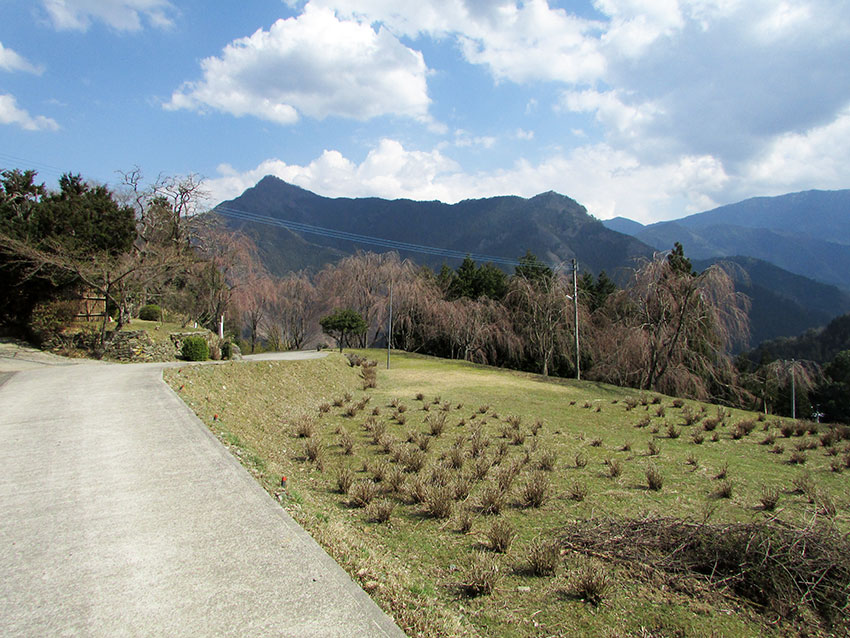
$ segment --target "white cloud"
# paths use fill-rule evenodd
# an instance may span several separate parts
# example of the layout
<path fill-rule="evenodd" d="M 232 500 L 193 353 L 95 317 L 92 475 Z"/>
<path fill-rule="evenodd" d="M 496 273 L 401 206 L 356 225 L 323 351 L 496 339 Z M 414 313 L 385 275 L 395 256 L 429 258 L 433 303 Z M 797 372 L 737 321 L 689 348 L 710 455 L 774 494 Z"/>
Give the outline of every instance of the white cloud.
<path fill-rule="evenodd" d="M 219 167 L 219 176 L 208 183 L 214 201 L 232 199 L 270 174 L 324 196 L 404 198 L 456 202 L 463 199 L 508 194 L 531 196 L 549 190 L 554 190 L 575 198 L 601 219 L 624 214 L 638 220 L 653 221 L 661 214 L 671 217 L 708 208 L 717 204 L 709 194 L 721 190 L 729 179 L 719 162 L 709 157 L 683 157 L 664 165 L 652 167 L 642 166 L 635 157 L 604 144 L 583 146 L 568 153 L 555 154 L 535 164 L 520 159 L 510 168 L 488 172 L 469 173 L 439 151 L 418 151 L 405 149 L 398 141 L 383 139 L 359 165 L 334 150 L 325 150 L 321 156 L 304 166 L 289 164 L 277 159 L 267 160 L 243 174 L 226 164 Z"/>
<path fill-rule="evenodd" d="M 458 165 L 439 151 L 408 151 L 396 140 L 384 139 L 371 150 L 360 164 L 356 164 L 335 150 L 325 150 L 318 158 L 303 166 L 290 164 L 278 159 L 266 160 L 253 169 L 241 174 L 228 165 L 221 165 L 218 170 L 221 176 L 207 182 L 214 202 L 235 197 L 267 175 L 274 175 L 288 182 L 329 197 L 359 197 L 374 196 L 388 198 L 437 199 L 449 201 L 453 194 L 441 184 L 442 176 L 455 174 L 460 170 Z"/>
<path fill-rule="evenodd" d="M 848 187 L 847 168 L 850 164 L 850 105 L 847 105 L 832 122 L 801 133 L 788 133 L 777 138 L 752 162 L 745 167 L 742 173 L 742 181 L 752 189 L 765 194 L 780 194 L 796 190 L 815 188 L 839 189 Z"/>
<path fill-rule="evenodd" d="M 44 68 L 41 66 L 32 64 L 22 56 L 13 50 L 5 47 L 0 42 L 0 69 L 11 72 L 19 71 L 39 75 L 43 74 Z"/>
<path fill-rule="evenodd" d="M 373 29 L 368 23 L 339 20 L 331 11 L 308 5 L 299 17 L 276 21 L 268 31 L 259 30 L 251 36 L 234 41 L 225 48 L 221 56 L 208 58 L 202 62 L 203 79 L 197 82 L 188 82 L 173 94 L 166 108 L 202 110 L 207 107 L 237 116 L 249 115 L 280 124 L 292 124 L 301 114 L 318 119 L 335 116 L 364 120 L 383 115 L 400 115 L 430 123 L 425 63 L 421 54 L 404 46 L 385 28 Z"/>
<path fill-rule="evenodd" d="M 519 140 L 530 141 L 534 139 L 534 131 L 530 131 L 522 129 L 523 128 L 519 128 L 514 132 L 514 137 Z"/>
<path fill-rule="evenodd" d="M 18 107 L 16 99 L 12 94 L 0 94 L 0 124 L 12 125 L 16 125 L 26 130 L 35 131 L 47 130 L 54 131 L 60 128 L 57 122 L 51 118 L 43 116 L 32 116 L 25 110 Z"/>
<path fill-rule="evenodd" d="M 601 26 L 596 22 L 577 17 L 562 9 L 550 7 L 546 0 L 527 0 L 518 4 L 513 0 L 478 1 L 474 0 L 312 0 L 307 6 L 318 5 L 337 11 L 340 15 L 380 22 L 397 34 L 412 37 L 424 34 L 439 39 L 448 36 L 456 37 L 467 60 L 471 63 L 485 65 L 497 79 L 518 82 L 549 80 L 569 82 L 591 82 L 600 77 L 605 67 L 605 60 L 598 48 L 598 41 L 593 35 Z"/>
<path fill-rule="evenodd" d="M 54 28 L 58 30 L 66 30 L 87 31 L 93 21 L 100 21 L 118 31 L 137 31 L 143 29 L 143 21 L 156 28 L 168 28 L 174 25 L 172 15 L 177 11 L 169 0 L 42 0 L 43 5 Z"/>

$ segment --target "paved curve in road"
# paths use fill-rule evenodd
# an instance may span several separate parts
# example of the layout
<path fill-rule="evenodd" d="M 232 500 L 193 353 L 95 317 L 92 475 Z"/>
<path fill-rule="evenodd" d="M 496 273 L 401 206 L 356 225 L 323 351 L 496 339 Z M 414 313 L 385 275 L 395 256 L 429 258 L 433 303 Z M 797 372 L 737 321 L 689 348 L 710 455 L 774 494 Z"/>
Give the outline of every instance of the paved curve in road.
<path fill-rule="evenodd" d="M 402 637 L 403 633 L 253 479 L 161 379 L 162 364 L 73 364 L 70 360 L 9 355 L 10 344 L 2 344 L 0 356 L 0 636 L 181 636 Z"/>

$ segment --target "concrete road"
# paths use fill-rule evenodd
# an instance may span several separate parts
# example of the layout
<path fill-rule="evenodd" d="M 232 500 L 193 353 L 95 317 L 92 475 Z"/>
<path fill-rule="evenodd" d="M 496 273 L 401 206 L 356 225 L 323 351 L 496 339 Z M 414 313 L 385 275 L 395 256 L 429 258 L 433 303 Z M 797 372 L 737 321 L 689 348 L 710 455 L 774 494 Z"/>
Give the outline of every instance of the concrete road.
<path fill-rule="evenodd" d="M 250 476 L 160 378 L 163 364 L 105 365 L 45 365 L 7 374 L 0 384 L 0 636 L 281 636 L 304 637 L 403 636 L 402 632 Z"/>

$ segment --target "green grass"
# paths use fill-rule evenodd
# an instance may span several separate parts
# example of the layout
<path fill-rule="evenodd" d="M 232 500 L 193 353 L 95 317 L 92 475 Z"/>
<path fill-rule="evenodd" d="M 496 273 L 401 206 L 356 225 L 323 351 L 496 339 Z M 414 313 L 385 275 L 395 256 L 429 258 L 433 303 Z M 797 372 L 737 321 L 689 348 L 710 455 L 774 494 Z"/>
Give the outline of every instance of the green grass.
<path fill-rule="evenodd" d="M 571 522 L 597 517 L 670 517 L 725 523 L 776 517 L 801 526 L 820 514 L 807 495 L 792 493 L 794 481 L 806 476 L 838 503 L 838 513 L 830 523 L 847 533 L 846 475 L 833 472 L 823 447 L 806 451 L 805 466 L 787 463 L 795 444 L 814 436 L 782 438 L 777 420 L 769 418 L 739 440 L 732 437 L 736 424 L 757 416 L 729 409 L 727 418 L 697 446 L 691 436 L 702 424 L 684 425 L 683 408 L 674 408 L 672 398 L 587 382 L 544 380 L 537 376 L 412 355 L 394 354 L 391 371 L 384 368 L 384 353 L 361 351 L 379 361 L 377 389 L 362 391 L 359 372 L 337 353 L 319 361 L 230 363 L 165 370 L 165 378 L 210 428 L 239 455 L 258 479 L 273 493 L 285 474 L 291 498 L 280 497 L 289 511 L 353 575 L 411 636 L 664 635 L 711 636 L 783 635 L 748 606 L 706 590 L 696 595 L 639 575 L 633 568 L 612 561 L 604 565 L 611 583 L 598 607 L 575 597 L 572 580 L 581 570 L 583 557 L 566 553 L 555 576 L 535 578 L 524 567 L 527 549 L 538 536 L 555 537 Z M 447 520 L 426 516 L 423 507 L 396 493 L 384 495 L 397 503 L 389 523 L 371 523 L 336 490 L 336 473 L 347 467 L 359 481 L 369 479 L 376 464 L 396 465 L 362 425 L 375 406 L 381 411 L 374 420 L 401 444 L 413 433 L 428 433 L 427 415 L 446 414 L 447 424 L 441 437 L 428 436 L 427 466 L 437 464 L 459 439 L 468 454 L 471 434 L 478 424 L 490 442 L 485 454 L 492 459 L 503 442 L 508 446 L 500 467 L 526 459 L 501 514 L 517 531 L 509 552 L 494 555 L 500 566 L 500 579 L 492 595 L 465 599 L 456 587 L 476 551 L 487 548 L 486 533 L 497 516 L 479 514 L 474 507 L 484 486 L 494 484 L 499 468 L 492 468 L 484 481 L 474 481 L 468 497 L 454 504 L 455 515 Z M 520 506 L 519 494 L 545 450 L 556 454 L 548 500 L 539 508 Z M 321 451 L 321 464 L 306 462 L 303 438 L 294 437 L 292 424 L 304 414 L 314 418 Z M 762 512 L 759 502 L 765 487 L 779 489 L 781 496 L 775 512 Z M 648 490 L 645 471 L 651 461 L 665 479 L 660 491 Z M 762 445 L 764 423 L 786 449 L 782 455 L 769 453 L 773 445 Z M 721 468 L 734 486 L 731 498 L 716 498 Z M 467 535 L 457 532 L 459 512 L 472 510 L 472 529 Z M 578 480 L 588 488 L 584 501 L 569 499 L 569 487 Z M 525 440 L 519 445 L 503 437 L 518 419 Z M 353 455 L 344 455 L 338 439 L 344 430 L 355 440 Z M 686 408 L 714 418 L 718 409 L 687 400 Z M 321 415 L 319 406 L 344 397 L 349 392 L 351 399 Z M 365 396 L 371 400 L 352 418 L 345 409 Z M 466 458 L 462 468 L 444 470 L 449 478 L 470 470 L 473 460 Z M 396 401 L 406 406 L 403 426 L 394 417 Z M 621 471 L 613 479 L 605 460 L 615 460 Z M 577 453 L 588 459 L 584 468 L 574 465 Z M 650 440 L 659 447 L 658 455 L 648 455 Z M 543 421 L 536 436 L 530 431 L 537 420 Z M 667 436 L 671 423 L 680 436 Z M 649 415 L 649 426 L 635 427 Z M 655 416 L 661 404 L 665 417 Z M 628 400 L 638 403 L 628 411 Z"/>

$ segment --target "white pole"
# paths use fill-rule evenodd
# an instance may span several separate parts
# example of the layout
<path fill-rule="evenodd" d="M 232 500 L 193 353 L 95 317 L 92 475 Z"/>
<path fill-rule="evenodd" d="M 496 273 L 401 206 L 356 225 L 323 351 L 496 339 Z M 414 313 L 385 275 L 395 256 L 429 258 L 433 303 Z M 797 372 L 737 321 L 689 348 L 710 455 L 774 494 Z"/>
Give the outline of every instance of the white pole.
<path fill-rule="evenodd" d="M 580 361 L 579 338 L 579 323 L 578 319 L 579 315 L 578 310 L 577 281 L 577 264 L 575 258 L 572 259 L 573 279 L 573 285 L 574 293 L 573 297 L 575 313 L 575 348 L 576 352 L 575 357 L 576 379 L 580 381 Z"/>

